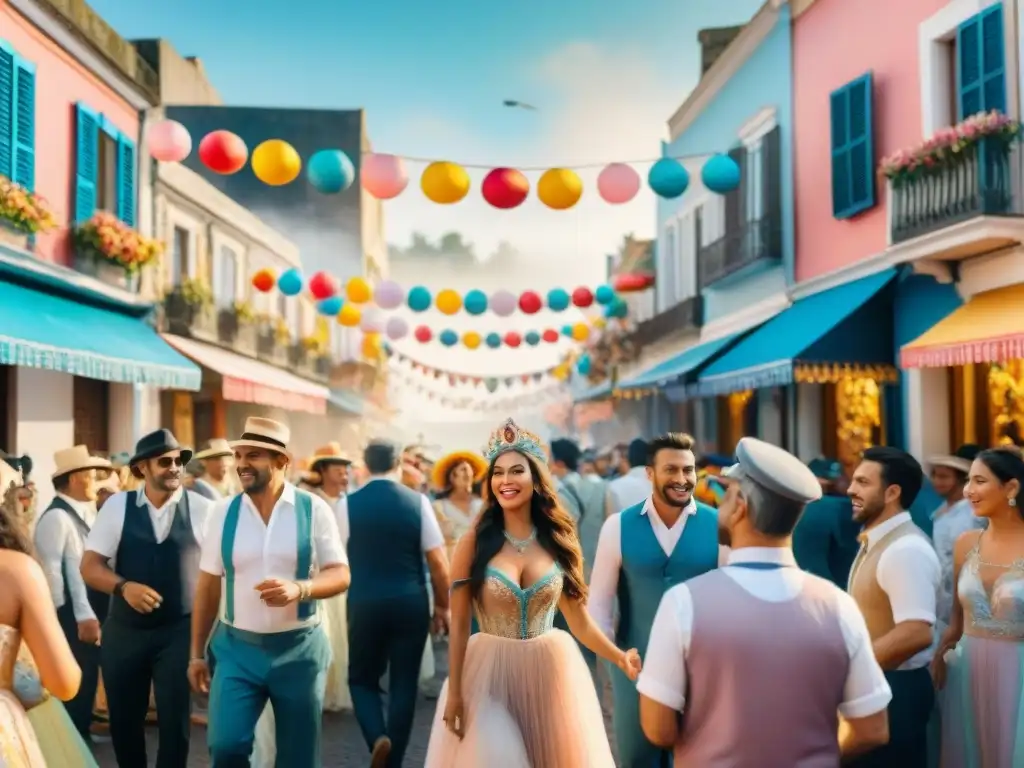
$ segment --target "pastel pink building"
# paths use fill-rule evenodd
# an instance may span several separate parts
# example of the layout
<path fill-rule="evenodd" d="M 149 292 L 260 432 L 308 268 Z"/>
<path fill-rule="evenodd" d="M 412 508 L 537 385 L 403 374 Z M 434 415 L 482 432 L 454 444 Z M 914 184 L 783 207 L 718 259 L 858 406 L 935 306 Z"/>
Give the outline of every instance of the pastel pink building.
<path fill-rule="evenodd" d="M 69 233 L 74 222 L 87 220 L 96 210 L 109 210 L 131 226 L 137 226 L 139 196 L 137 147 L 141 114 L 157 100 L 145 86 L 144 69 L 133 47 L 114 33 L 87 5 L 77 0 L 0 0 L 0 172 L 45 197 L 59 224 L 58 230 L 39 236 L 33 248 L 39 257 L 68 265 L 73 261 Z"/>
<path fill-rule="evenodd" d="M 947 0 L 805 0 L 793 3 L 793 61 L 795 256 L 795 278 L 797 283 L 844 268 L 885 251 L 889 242 L 885 187 L 877 181 L 878 160 L 896 150 L 917 144 L 923 138 L 919 33 L 921 22 L 947 5 Z"/>

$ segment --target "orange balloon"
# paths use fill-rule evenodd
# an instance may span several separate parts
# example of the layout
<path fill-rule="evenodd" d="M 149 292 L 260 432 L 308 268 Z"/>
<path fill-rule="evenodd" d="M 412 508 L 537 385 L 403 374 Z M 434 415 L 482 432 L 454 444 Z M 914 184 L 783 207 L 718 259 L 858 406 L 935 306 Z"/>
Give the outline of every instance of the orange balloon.
<path fill-rule="evenodd" d="M 257 290 L 263 293 L 267 293 L 273 289 L 277 282 L 277 276 L 276 271 L 270 268 L 265 268 L 259 270 L 253 274 L 251 281 L 253 287 Z"/>

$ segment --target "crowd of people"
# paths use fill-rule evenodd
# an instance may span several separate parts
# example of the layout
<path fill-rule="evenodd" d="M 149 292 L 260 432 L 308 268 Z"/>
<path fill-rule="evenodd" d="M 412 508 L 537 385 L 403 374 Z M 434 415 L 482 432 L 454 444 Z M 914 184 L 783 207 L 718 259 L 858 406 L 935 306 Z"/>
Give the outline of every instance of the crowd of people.
<path fill-rule="evenodd" d="M 373 768 L 401 767 L 421 692 L 438 696 L 426 762 L 427 768 L 612 768 L 799 766 L 1010 768 L 1024 764 L 1024 460 L 1018 448 L 966 446 L 922 464 L 895 447 L 870 447 L 853 467 L 820 458 L 806 465 L 779 447 L 744 437 L 732 457 L 698 456 L 692 438 L 674 433 L 594 453 L 565 438 L 547 444 L 511 420 L 499 426 L 483 451 L 459 451 L 432 461 L 421 451 L 373 440 L 357 458 L 331 443 L 305 459 L 292 455 L 287 425 L 252 417 L 237 440 L 214 440 L 196 454 L 164 429 L 141 438 L 133 455 L 106 460 L 77 445 L 54 455 L 53 502 L 37 512 L 31 458 L 0 456 L 0 765 L 16 768 L 95 768 L 90 742 L 104 724 L 121 768 L 147 765 L 146 721 L 158 723 L 157 768 L 186 767 L 193 722 L 204 721 L 213 766 L 318 768 L 323 711 L 353 710 Z M 450 674 L 439 693 L 423 686 L 434 677 L 433 640 L 447 637 Z M 610 686 L 613 730 L 605 730 L 601 697 Z"/>

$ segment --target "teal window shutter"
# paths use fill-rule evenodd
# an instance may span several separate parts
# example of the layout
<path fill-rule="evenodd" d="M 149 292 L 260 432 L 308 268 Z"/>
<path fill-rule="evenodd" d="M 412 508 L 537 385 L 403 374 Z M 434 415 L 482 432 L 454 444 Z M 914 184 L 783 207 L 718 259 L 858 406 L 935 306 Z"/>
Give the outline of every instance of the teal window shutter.
<path fill-rule="evenodd" d="M 1003 14 L 1003 5 L 998 3 L 963 22 L 957 29 L 956 49 L 957 103 L 959 121 L 982 112 L 998 111 L 1006 113 L 1006 77 Z"/>
<path fill-rule="evenodd" d="M 14 120 L 15 98 L 15 55 L 12 49 L 4 42 L 0 40 L 0 174 L 13 180 L 14 172 Z"/>
<path fill-rule="evenodd" d="M 96 209 L 97 199 L 98 150 L 100 123 L 100 115 L 80 102 L 76 106 L 76 157 L 74 203 L 74 219 L 76 224 L 81 224 L 91 218 Z"/>
<path fill-rule="evenodd" d="M 36 71 L 34 65 L 16 56 L 14 64 L 15 80 L 13 150 L 13 180 L 30 191 L 35 191 L 35 117 Z"/>
<path fill-rule="evenodd" d="M 868 73 L 834 91 L 830 96 L 832 188 L 833 216 L 838 219 L 848 219 L 876 205 L 875 186 L 872 103 L 873 99 L 873 76 Z"/>
<path fill-rule="evenodd" d="M 118 150 L 117 154 L 118 166 L 117 208 L 118 218 L 131 227 L 136 227 L 137 186 L 136 181 L 136 145 L 130 138 L 123 134 L 118 134 Z"/>

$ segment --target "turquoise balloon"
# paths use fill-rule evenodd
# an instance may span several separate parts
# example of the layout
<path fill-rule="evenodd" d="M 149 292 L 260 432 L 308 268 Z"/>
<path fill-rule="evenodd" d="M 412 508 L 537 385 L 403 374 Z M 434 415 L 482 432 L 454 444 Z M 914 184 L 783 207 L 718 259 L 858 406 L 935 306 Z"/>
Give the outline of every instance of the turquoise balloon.
<path fill-rule="evenodd" d="M 736 189 L 740 185 L 741 173 L 740 168 L 733 158 L 727 155 L 716 154 L 705 163 L 701 172 L 702 183 L 707 189 L 718 194 L 725 194 Z"/>
<path fill-rule="evenodd" d="M 524 341 L 530 346 L 536 346 L 541 342 L 541 337 L 539 333 L 535 331 L 530 331 L 524 335 Z"/>
<path fill-rule="evenodd" d="M 591 360 L 589 355 L 584 355 L 577 361 L 577 370 L 580 374 L 585 376 L 590 372 L 591 366 Z"/>
<path fill-rule="evenodd" d="M 616 297 L 615 300 L 606 306 L 604 314 L 605 318 L 624 318 L 628 316 L 628 304 L 620 298 Z"/>
<path fill-rule="evenodd" d="M 294 296 L 299 294 L 302 290 L 304 284 L 302 273 L 296 269 L 289 269 L 280 275 L 278 279 L 278 288 L 283 295 L 290 296 Z"/>
<path fill-rule="evenodd" d="M 560 288 L 556 288 L 548 292 L 547 299 L 547 307 L 553 311 L 563 311 L 568 308 L 571 302 L 571 298 L 568 292 Z"/>
<path fill-rule="evenodd" d="M 609 285 L 603 284 L 596 289 L 594 295 L 595 300 L 598 304 L 603 306 L 611 304 L 616 298 L 615 290 Z"/>
<path fill-rule="evenodd" d="M 415 286 L 409 292 L 407 296 L 407 304 L 410 309 L 415 312 L 424 312 L 430 308 L 432 301 L 432 297 L 430 291 L 426 288 L 422 286 Z"/>
<path fill-rule="evenodd" d="M 502 342 L 501 337 L 498 333 L 492 332 L 487 335 L 485 339 L 485 344 L 490 348 L 495 349 L 500 347 Z"/>
<path fill-rule="evenodd" d="M 463 299 L 463 307 L 467 313 L 478 316 L 483 314 L 487 311 L 488 305 L 487 295 L 483 292 L 477 289 L 473 289 L 466 293 Z"/>
<path fill-rule="evenodd" d="M 343 299 L 338 296 L 333 296 L 320 301 L 318 305 L 318 311 L 321 315 L 328 316 L 336 316 L 341 310 L 343 306 Z"/>
<path fill-rule="evenodd" d="M 661 158 L 651 168 L 648 175 L 648 184 L 652 191 L 657 195 L 663 198 L 671 199 L 679 197 L 687 190 L 689 183 L 689 174 L 683 165 L 673 158 Z"/>
<path fill-rule="evenodd" d="M 339 150 L 320 150 L 310 158 L 307 167 L 307 177 L 311 185 L 320 192 L 326 194 L 336 194 L 348 188 L 353 184 L 355 177 L 355 170 L 353 164 L 347 155 Z"/>
<path fill-rule="evenodd" d="M 439 339 L 442 344 L 447 347 L 454 347 L 459 341 L 459 336 L 454 330 L 446 329 L 439 335 Z"/>
<path fill-rule="evenodd" d="M 562 326 L 561 332 L 563 336 L 572 337 L 573 333 L 573 327 L 570 323 Z"/>

